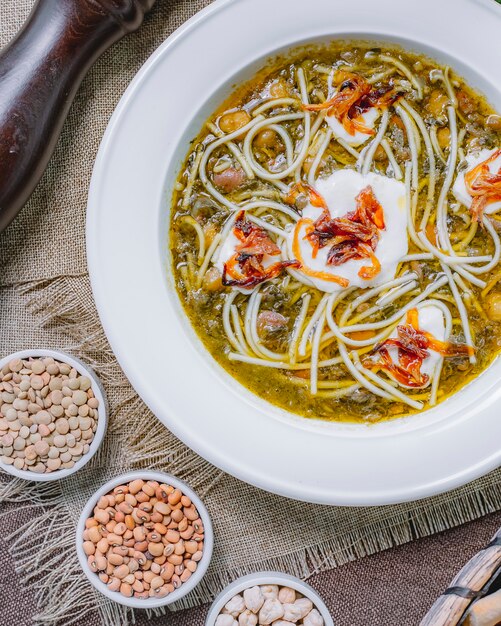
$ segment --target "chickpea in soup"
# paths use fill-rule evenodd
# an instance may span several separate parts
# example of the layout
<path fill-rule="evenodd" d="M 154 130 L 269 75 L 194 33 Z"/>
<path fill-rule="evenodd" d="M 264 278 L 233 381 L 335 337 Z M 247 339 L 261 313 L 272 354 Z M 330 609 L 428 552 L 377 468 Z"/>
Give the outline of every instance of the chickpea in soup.
<path fill-rule="evenodd" d="M 501 118 L 486 101 L 448 67 L 402 49 L 359 42 L 337 42 L 326 47 L 312 47 L 271 63 L 238 90 L 211 116 L 193 143 L 178 179 L 172 202 L 170 245 L 177 291 L 188 317 L 210 354 L 238 381 L 265 400 L 304 417 L 357 422 L 378 421 L 428 409 L 462 388 L 490 365 L 501 349 L 501 244 Z"/>

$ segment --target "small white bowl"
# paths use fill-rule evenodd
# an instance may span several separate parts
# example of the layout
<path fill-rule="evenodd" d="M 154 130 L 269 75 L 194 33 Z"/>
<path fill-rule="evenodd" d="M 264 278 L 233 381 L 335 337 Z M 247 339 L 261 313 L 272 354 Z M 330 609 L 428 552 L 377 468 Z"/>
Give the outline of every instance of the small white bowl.
<path fill-rule="evenodd" d="M 77 553 L 82 569 L 93 586 L 104 595 L 115 602 L 129 607 L 141 609 L 150 609 L 171 604 L 185 596 L 196 587 L 205 574 L 210 563 L 213 549 L 214 538 L 211 520 L 207 509 L 196 493 L 184 482 L 167 473 L 143 470 L 132 472 L 116 477 L 105 484 L 90 498 L 83 509 L 79 519 L 76 531 L 76 545 Z M 88 564 L 83 548 L 83 536 L 86 520 L 90 517 L 97 502 L 101 496 L 105 495 L 118 486 L 137 479 L 153 480 L 170 485 L 179 489 L 192 500 L 200 515 L 204 528 L 204 542 L 203 555 L 196 570 L 189 579 L 173 592 L 162 598 L 140 599 L 132 597 L 126 597 L 119 592 L 110 591 L 105 583 L 101 581 L 96 573 L 92 572 Z"/>
<path fill-rule="evenodd" d="M 335 626 L 332 618 L 323 600 L 311 586 L 297 578 L 290 575 L 279 572 L 269 571 L 254 573 L 238 578 L 224 589 L 216 598 L 213 603 L 206 618 L 205 626 L 214 626 L 215 622 L 225 605 L 232 597 L 250 587 L 257 585 L 271 585 L 286 586 L 295 590 L 310 600 L 321 615 L 324 621 L 324 626 Z"/>
<path fill-rule="evenodd" d="M 93 457 L 103 440 L 107 425 L 108 404 L 104 388 L 94 371 L 81 361 L 73 356 L 63 352 L 53 350 L 36 349 L 20 351 L 7 356 L 0 360 L 0 370 L 12 360 L 17 358 L 22 359 L 51 357 L 58 361 L 72 366 L 82 375 L 86 376 L 92 381 L 92 389 L 99 402 L 97 426 L 89 451 L 80 458 L 72 468 L 66 468 L 48 473 L 40 474 L 24 470 L 19 470 L 12 465 L 8 465 L 0 461 L 0 468 L 7 473 L 26 480 L 41 482 L 53 481 L 63 479 L 79 470 Z"/>

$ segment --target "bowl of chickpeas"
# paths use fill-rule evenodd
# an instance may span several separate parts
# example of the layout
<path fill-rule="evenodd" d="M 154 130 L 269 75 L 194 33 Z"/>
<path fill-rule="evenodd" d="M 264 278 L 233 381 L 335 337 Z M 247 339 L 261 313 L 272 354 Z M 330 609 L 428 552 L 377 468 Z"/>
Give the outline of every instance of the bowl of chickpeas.
<path fill-rule="evenodd" d="M 285 626 L 292 624 L 299 626 L 334 626 L 333 620 L 323 600 L 311 586 L 295 577 L 281 572 L 264 571 L 250 574 L 237 579 L 227 586 L 215 599 L 206 617 L 205 626 Z"/>

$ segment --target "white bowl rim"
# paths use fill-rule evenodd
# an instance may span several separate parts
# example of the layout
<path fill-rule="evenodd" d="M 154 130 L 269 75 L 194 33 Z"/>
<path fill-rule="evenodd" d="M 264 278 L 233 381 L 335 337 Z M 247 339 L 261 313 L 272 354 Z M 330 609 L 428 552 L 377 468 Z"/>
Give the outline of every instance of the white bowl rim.
<path fill-rule="evenodd" d="M 57 361 L 66 363 L 76 369 L 80 374 L 88 377 L 92 382 L 92 389 L 99 402 L 97 428 L 88 452 L 79 459 L 73 467 L 42 474 L 17 469 L 12 465 L 8 465 L 0 461 L 0 469 L 16 477 L 35 482 L 47 482 L 61 480 L 75 473 L 84 467 L 96 453 L 102 442 L 106 432 L 108 416 L 108 406 L 107 397 L 103 386 L 97 374 L 86 364 L 78 358 L 66 352 L 49 349 L 26 349 L 11 354 L 0 360 L 0 370 L 12 360 L 18 358 L 22 359 L 52 357 Z"/>
<path fill-rule="evenodd" d="M 210 608 L 205 621 L 205 626 L 214 626 L 217 617 L 224 606 L 231 598 L 248 588 L 257 585 L 271 585 L 286 586 L 294 589 L 312 601 L 324 620 L 324 626 L 334 626 L 333 620 L 324 601 L 315 589 L 305 582 L 294 576 L 277 571 L 262 571 L 242 576 L 235 580 L 222 590 L 215 599 Z"/>
<path fill-rule="evenodd" d="M 211 519 L 206 507 L 196 492 L 185 482 L 166 472 L 149 470 L 136 470 L 113 478 L 100 487 L 89 499 L 82 510 L 76 528 L 75 541 L 78 559 L 84 573 L 94 588 L 113 601 L 128 607 L 142 609 L 150 609 L 169 605 L 181 599 L 195 588 L 204 576 L 210 563 L 214 544 L 214 535 Z M 85 522 L 90 516 L 95 505 L 101 496 L 106 494 L 117 486 L 130 482 L 137 479 L 155 480 L 161 483 L 169 484 L 179 489 L 193 501 L 204 524 L 204 545 L 203 556 L 191 577 L 176 590 L 163 598 L 140 599 L 132 597 L 128 598 L 124 596 L 119 592 L 110 591 L 105 583 L 100 580 L 97 574 L 90 570 L 83 547 L 83 533 L 85 529 Z"/>
<path fill-rule="evenodd" d="M 164 206 L 165 170 L 171 156 L 163 158 L 155 142 L 168 152 L 183 136 L 187 118 L 191 119 L 193 106 L 181 100 L 173 105 L 169 92 L 159 107 L 162 85 L 158 78 L 171 60 L 196 51 L 208 33 L 214 35 L 229 26 L 231 17 L 250 18 L 245 12 L 251 5 L 254 14 L 266 6 L 266 0 L 217 0 L 174 32 L 150 57 L 126 91 L 110 121 L 96 161 L 89 195 L 87 219 L 87 254 L 93 292 L 104 329 L 123 370 L 152 411 L 179 438 L 214 465 L 251 484 L 287 497 L 325 504 L 360 506 L 398 503 L 423 498 L 450 490 L 487 473 L 501 464 L 501 449 L 493 444 L 500 427 L 494 406 L 501 396 L 494 375 L 501 367 L 499 361 L 467 388 L 435 408 L 416 417 L 356 429 L 340 424 L 318 424 L 286 414 L 289 426 L 301 432 L 290 441 L 295 452 L 301 438 L 308 463 L 282 457 L 271 470 L 262 460 L 273 455 L 269 448 L 259 451 L 259 464 L 241 449 L 252 433 L 269 432 L 272 442 L 285 433 L 275 408 L 248 397 L 234 381 L 217 367 L 217 376 L 202 348 L 193 339 L 172 303 L 160 311 L 169 297 L 166 282 L 158 232 L 159 208 Z M 284 24 L 273 21 L 252 40 L 253 52 L 245 61 L 230 59 L 231 74 L 218 67 L 220 86 L 267 51 L 269 56 L 288 45 L 302 44 L 328 37 L 398 42 L 445 59 L 455 59 L 464 74 L 473 73 L 478 88 L 495 93 L 494 102 L 500 109 L 499 69 L 495 62 L 501 13 L 493 0 L 424 0 L 416 18 L 410 21 L 405 6 L 397 0 L 363 1 L 348 6 L 340 0 L 311 0 L 312 18 L 306 23 L 297 3 L 275 0 L 288 8 Z M 152 329 L 166 326 L 165 311 L 175 322 L 173 333 L 183 336 L 174 352 L 193 367 L 201 393 L 185 395 L 181 410 L 178 396 L 185 390 L 182 381 L 169 397 L 160 397 L 141 363 L 147 353 L 151 361 L 155 353 L 144 346 L 157 346 L 164 338 Z M 139 342 L 130 339 L 143 306 L 130 304 L 121 274 L 128 279 L 136 264 L 143 264 L 135 297 L 138 303 L 155 295 L 147 316 L 152 321 Z M 216 436 L 212 436 L 213 424 L 204 423 L 195 413 L 205 408 L 222 413 Z M 230 388 L 239 403 L 223 398 L 223 410 L 211 401 Z M 442 27 L 444 14 L 456 16 L 454 36 Z M 201 404 L 209 385 L 200 385 L 198 375 L 216 387 L 207 403 Z M 163 108 L 168 105 L 170 114 L 185 106 L 181 119 L 172 121 Z M 469 47 L 461 46 L 461 28 L 468 31 Z M 235 34 L 235 52 L 249 41 Z M 205 93 L 197 75 L 196 85 L 207 99 L 215 90 Z M 213 37 L 210 54 L 222 51 Z M 435 14 L 435 24 L 424 18 L 428 9 Z M 137 206 L 144 208 L 139 226 L 137 222 Z M 473 30 L 468 26 L 481 20 L 483 28 Z M 273 26 L 273 43 L 265 39 Z M 222 423 L 231 402 L 234 410 Z M 161 123 L 171 124 L 168 135 Z M 114 215 L 119 208 L 120 229 Z M 366 457 L 365 466 L 355 462 Z M 342 12 L 333 11 L 336 1 Z M 156 237 L 158 250 L 151 249 Z M 328 19 L 336 15 L 331 28 Z M 229 441 L 221 445 L 221 435 Z M 154 218 L 144 209 L 151 208 Z M 315 472 L 307 464 L 316 464 Z"/>

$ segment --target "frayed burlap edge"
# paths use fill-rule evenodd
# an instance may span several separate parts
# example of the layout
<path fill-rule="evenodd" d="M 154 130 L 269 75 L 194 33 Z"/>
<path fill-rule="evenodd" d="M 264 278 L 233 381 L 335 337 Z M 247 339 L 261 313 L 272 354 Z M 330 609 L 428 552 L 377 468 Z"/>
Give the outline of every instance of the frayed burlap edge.
<path fill-rule="evenodd" d="M 128 626 L 134 623 L 134 612 L 110 601 L 93 590 L 81 571 L 75 552 L 75 515 L 68 502 L 78 498 L 82 486 L 102 476 L 101 482 L 109 479 L 110 458 L 114 458 L 113 475 L 135 468 L 167 469 L 187 481 L 203 496 L 207 495 L 224 474 L 188 449 L 165 428 L 151 429 L 153 415 L 136 395 L 117 364 L 95 312 L 87 277 L 74 276 L 18 286 L 29 308 L 42 326 L 49 324 L 64 332 L 71 342 L 71 352 L 93 367 L 114 399 L 111 405 L 108 439 L 85 469 L 78 473 L 75 479 L 46 484 L 30 483 L 4 476 L 0 488 L 0 501 L 26 503 L 33 508 L 33 518 L 6 538 L 17 570 L 27 588 L 33 590 L 39 610 L 33 621 L 38 624 L 70 624 L 94 611 L 99 611 L 103 626 Z M 192 607 L 211 600 L 218 591 L 236 577 L 254 571 L 269 569 L 283 570 L 305 579 L 313 574 L 409 541 L 451 528 L 501 508 L 501 484 L 496 476 L 476 491 L 466 495 L 459 490 L 452 492 L 445 502 L 417 505 L 412 512 L 396 512 L 384 521 L 345 533 L 341 536 L 270 559 L 260 559 L 240 567 L 228 567 L 218 571 L 210 570 L 201 583 L 189 596 L 169 608 L 176 610 Z"/>

